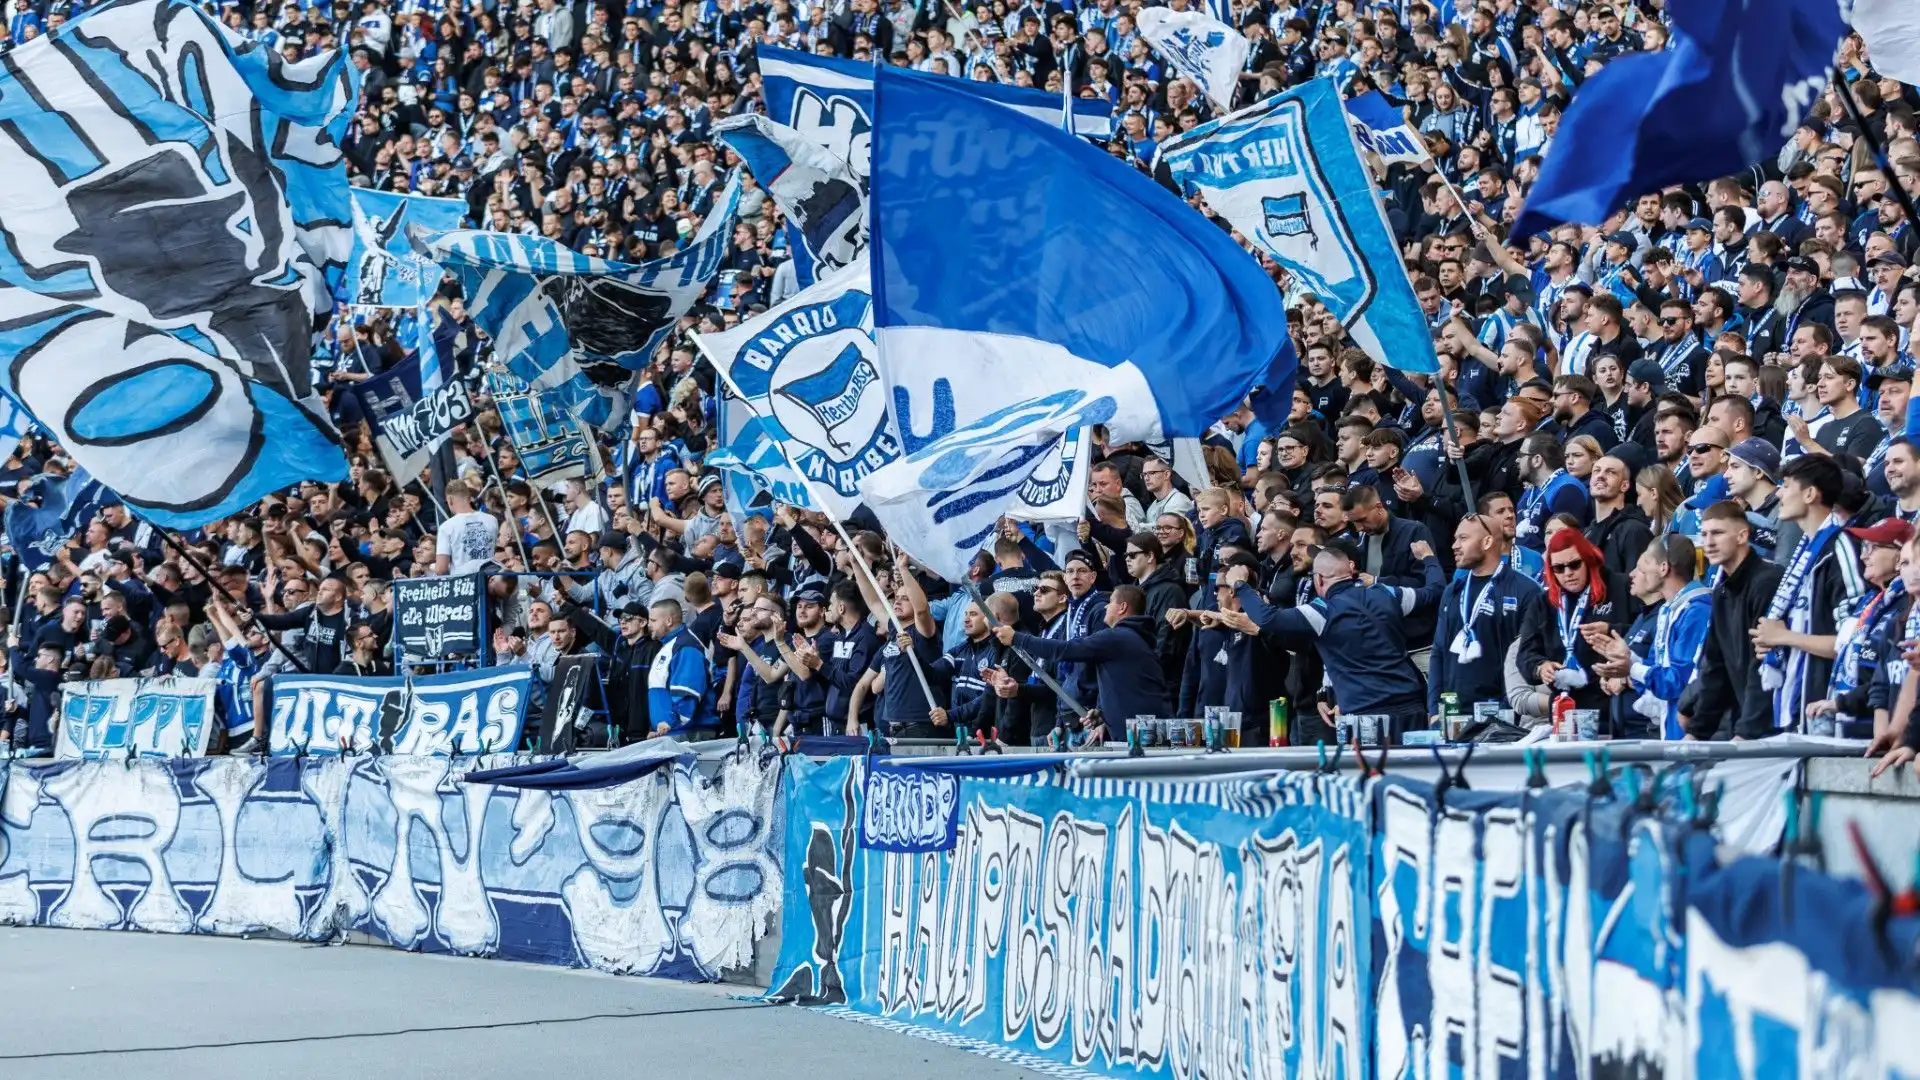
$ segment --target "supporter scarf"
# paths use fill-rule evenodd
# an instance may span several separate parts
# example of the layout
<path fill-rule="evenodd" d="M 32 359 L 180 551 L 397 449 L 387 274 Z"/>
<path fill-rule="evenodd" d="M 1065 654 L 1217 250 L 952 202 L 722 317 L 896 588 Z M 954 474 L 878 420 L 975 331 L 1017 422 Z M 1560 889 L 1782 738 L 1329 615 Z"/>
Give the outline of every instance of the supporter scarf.
<path fill-rule="evenodd" d="M 1694 604 L 1711 602 L 1711 590 L 1701 583 L 1689 582 L 1670 600 L 1664 604 L 1656 616 L 1655 629 L 1649 661 L 1653 667 L 1668 667 L 1673 661 L 1672 634 L 1679 617 Z M 1678 740 L 1685 734 L 1678 724 L 1675 704 L 1657 696 L 1650 689 L 1642 692 L 1633 704 L 1634 711 L 1662 725 L 1662 737 L 1668 740 Z M 1686 658 L 1689 663 L 1697 661 L 1699 649 L 1696 645 L 1694 655 Z"/>
<path fill-rule="evenodd" d="M 1806 633 L 1810 625 L 1812 610 L 1812 580 L 1814 568 L 1841 530 L 1843 522 L 1839 514 L 1833 514 L 1815 535 L 1803 537 L 1768 608 L 1766 619 L 1784 621 L 1788 629 L 1797 633 Z M 1790 728 L 1796 722 L 1805 691 L 1806 657 L 1803 651 L 1774 648 L 1763 659 L 1760 675 L 1763 688 L 1774 695 L 1776 728 Z"/>
<path fill-rule="evenodd" d="M 1904 656 L 1904 652 L 1896 648 L 1895 654 L 1886 661 L 1889 683 L 1896 688 L 1904 684 L 1910 667 Z M 1905 619 L 1901 642 L 1920 638 L 1920 598 L 1916 598 Z"/>
<path fill-rule="evenodd" d="M 1829 697 L 1836 698 L 1857 688 L 1859 684 L 1861 655 L 1866 645 L 1879 630 L 1889 612 L 1893 610 L 1904 593 L 1904 583 L 1897 578 L 1885 589 L 1865 598 L 1853 617 L 1839 628 L 1838 645 L 1829 688 Z"/>
<path fill-rule="evenodd" d="M 1528 488 L 1523 491 L 1521 501 L 1517 509 L 1517 541 L 1544 529 L 1544 520 L 1534 521 L 1534 512 L 1539 511 L 1544 519 L 1548 494 L 1562 478 L 1571 475 L 1563 468 L 1556 471 L 1547 481 L 1536 488 Z"/>
<path fill-rule="evenodd" d="M 1576 653 L 1579 629 L 1586 611 L 1592 586 L 1590 581 L 1588 589 L 1581 594 L 1571 611 L 1566 610 L 1564 604 L 1555 611 L 1566 649 L 1562 670 L 1554 677 L 1554 686 L 1559 689 L 1577 689 L 1587 687 L 1589 680 L 1588 674 L 1579 662 Z"/>
<path fill-rule="evenodd" d="M 1472 599 L 1473 577 L 1470 572 L 1463 582 L 1460 597 L 1462 628 L 1456 634 L 1449 649 L 1460 663 L 1470 663 L 1480 658 L 1483 651 L 1474 628 L 1480 616 L 1492 612 L 1497 583 L 1504 568 L 1498 568 L 1487 580 L 1477 599 Z"/>

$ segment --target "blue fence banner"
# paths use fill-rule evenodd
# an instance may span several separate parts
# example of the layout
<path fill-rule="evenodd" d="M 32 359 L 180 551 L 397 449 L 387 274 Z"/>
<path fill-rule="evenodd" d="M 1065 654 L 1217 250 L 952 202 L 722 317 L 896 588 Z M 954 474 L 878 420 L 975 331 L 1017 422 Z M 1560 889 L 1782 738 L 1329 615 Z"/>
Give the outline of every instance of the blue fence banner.
<path fill-rule="evenodd" d="M 876 763 L 866 774 L 859 840 L 862 848 L 896 852 L 949 851 L 957 843 L 959 780 L 953 774 L 882 763 Z"/>
<path fill-rule="evenodd" d="M 504 667 L 409 678 L 306 675 L 274 676 L 270 752 L 275 755 L 309 754 L 338 755 L 345 748 L 361 753 L 377 747 L 380 753 L 440 756 L 510 751 L 520 744 L 532 672 L 527 667 Z"/>
<path fill-rule="evenodd" d="M 727 761 L 711 779 L 683 760 L 625 784 L 578 791 L 517 790 L 461 782 L 475 762 L 422 757 L 216 758 L 0 765 L 0 924 L 207 934 L 277 933 L 297 940 L 326 941 L 352 930 L 397 948 L 593 968 L 618 973 L 710 980 L 751 964 L 755 943 L 779 906 L 783 842 L 779 756 Z M 501 756 L 482 764 L 527 761 Z"/>
<path fill-rule="evenodd" d="M 1719 858 L 1716 838 L 1661 806 L 1649 813 L 1581 789 L 1478 792 L 1392 777 L 1366 781 L 1306 774 L 1193 783 L 1070 779 L 1053 772 L 1010 778 L 959 770 L 956 837 L 949 849 L 921 841 L 938 832 L 939 802 L 881 775 L 911 768 L 840 759 L 790 770 L 783 939 L 769 994 L 968 1048 L 1054 1076 L 1311 1077 L 1333 1080 L 1602 1080 L 1611 1076 L 1749 1080 L 1847 1074 L 1891 1080 L 1919 1076 L 1920 917 L 1896 917 L 1877 928 L 1872 898 L 1862 885 L 1764 857 Z"/>
<path fill-rule="evenodd" d="M 106 758 L 199 756 L 206 752 L 216 723 L 214 701 L 216 681 L 209 679 L 168 676 L 159 678 L 122 678 L 67 683 L 62 686 L 61 712 L 55 754 L 58 758 Z"/>

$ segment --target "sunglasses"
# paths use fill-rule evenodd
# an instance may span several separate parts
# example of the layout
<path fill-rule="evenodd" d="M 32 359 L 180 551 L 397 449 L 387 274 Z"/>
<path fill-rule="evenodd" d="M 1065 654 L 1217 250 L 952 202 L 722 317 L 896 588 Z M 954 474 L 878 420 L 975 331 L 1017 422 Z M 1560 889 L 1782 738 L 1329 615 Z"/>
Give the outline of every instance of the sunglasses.
<path fill-rule="evenodd" d="M 1037 595 L 1047 593 L 1058 593 L 1062 591 L 1055 587 L 1048 585 L 1037 586 L 1033 591 Z"/>
<path fill-rule="evenodd" d="M 1145 557 L 1147 553 L 1140 551 L 1128 551 L 1125 556 L 1127 559 L 1131 559 Z"/>
<path fill-rule="evenodd" d="M 1691 453 L 1702 454 L 1712 451 L 1723 451 L 1727 448 L 1716 444 L 1702 443 L 1690 445 L 1688 448 Z"/>
<path fill-rule="evenodd" d="M 1682 324 L 1685 320 L 1683 317 L 1662 317 L 1658 320 L 1661 326 L 1673 326 Z"/>
<path fill-rule="evenodd" d="M 1572 572 L 1583 567 L 1584 563 L 1577 560 L 1576 561 L 1565 563 L 1556 563 L 1551 565 L 1552 571 L 1557 574 L 1563 574 Z"/>

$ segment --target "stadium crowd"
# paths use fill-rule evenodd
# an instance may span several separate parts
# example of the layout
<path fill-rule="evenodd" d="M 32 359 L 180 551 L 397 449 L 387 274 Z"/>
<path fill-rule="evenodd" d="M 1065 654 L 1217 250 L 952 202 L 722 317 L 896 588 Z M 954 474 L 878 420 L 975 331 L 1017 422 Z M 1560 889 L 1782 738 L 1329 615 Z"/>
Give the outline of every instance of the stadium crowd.
<path fill-rule="evenodd" d="M 347 484 L 303 484 L 175 545 L 116 505 L 84 524 L 41 573 L 13 573 L 6 739 L 17 752 L 48 752 L 64 679 L 198 672 L 216 677 L 233 751 L 261 752 L 275 672 L 390 673 L 394 578 L 488 571 L 489 663 L 531 665 L 539 708 L 560 656 L 600 653 L 606 701 L 587 742 L 730 734 L 741 727 L 942 736 L 962 725 L 1033 743 L 1088 734 L 1069 698 L 1120 721 L 1228 708 L 1263 745 L 1273 699 L 1294 702 L 1293 740 L 1311 744 L 1337 716 L 1383 716 L 1393 735 L 1429 726 L 1448 708 L 1495 701 L 1519 730 L 1571 704 L 1613 737 L 1753 739 L 1788 730 L 1863 738 L 1897 764 L 1920 748 L 1909 663 L 1920 656 L 1920 453 L 1909 416 L 1920 305 L 1920 239 L 1894 188 L 1920 193 L 1915 88 L 1878 77 L 1856 38 L 1841 59 L 1865 132 L 1830 88 L 1775 159 L 1695 187 L 1648 192 L 1596 227 L 1565 226 L 1512 247 L 1503 241 L 1573 94 L 1602 64 L 1668 43 L 1660 5 L 1492 0 L 1445 24 L 1429 3 L 1257 0 L 1230 7 L 1250 41 L 1241 104 L 1317 76 L 1386 93 L 1425 138 L 1433 163 L 1382 168 L 1379 186 L 1442 360 L 1441 387 L 1372 362 L 1312 295 L 1277 269 L 1302 367 L 1288 426 L 1270 430 L 1242 408 L 1207 436 L 1201 472 L 1096 433 L 1088 513 L 1076 529 L 1006 521 L 963 584 L 939 581 L 858 514 L 845 528 L 789 505 L 737 516 L 711 467 L 715 375 L 685 334 L 733 327 L 795 289 L 778 207 L 750 184 L 725 273 L 648 369 L 601 477 L 532 484 L 492 408 L 457 433 L 442 508 L 421 478 L 388 475 L 347 387 L 402 360 L 406 337 L 390 313 L 343 310 L 317 363 L 354 467 Z M 1115 105 L 1114 157 L 1151 172 L 1157 144 L 1215 114 L 1136 32 L 1137 3 L 708 0 L 684 4 L 463 0 L 227 1 L 217 10 L 233 32 L 294 57 L 344 47 L 364 74 L 364 102 L 344 145 L 356 184 L 465 199 L 477 227 L 542 234 L 582 252 L 635 262 L 670 254 L 698 229 L 736 158 L 709 138 L 715 121 L 759 106 L 756 52 L 767 44 L 1103 98 Z M 29 436 L 0 469 L 11 496 L 71 470 L 60 448 Z M 72 0 L 8 0 L 5 41 L 26 42 L 84 10 Z M 450 280 L 435 303 L 466 371 L 488 360 Z"/>

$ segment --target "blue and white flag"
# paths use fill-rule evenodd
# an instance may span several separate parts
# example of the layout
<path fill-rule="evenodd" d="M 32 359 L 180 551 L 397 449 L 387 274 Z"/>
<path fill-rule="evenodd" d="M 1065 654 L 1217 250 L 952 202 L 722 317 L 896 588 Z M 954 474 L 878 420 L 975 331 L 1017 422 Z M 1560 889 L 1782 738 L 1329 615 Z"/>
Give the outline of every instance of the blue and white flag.
<path fill-rule="evenodd" d="M 815 501 L 829 514 L 844 519 L 860 504 L 859 479 L 899 457 L 902 449 L 889 417 L 885 385 L 878 371 L 873 333 L 873 301 L 868 260 L 862 257 L 836 275 L 797 293 L 779 306 L 730 331 L 694 338 L 723 380 L 760 420 L 763 430 L 813 487 Z"/>
<path fill-rule="evenodd" d="M 421 476 L 435 453 L 448 442 L 454 428 L 473 419 L 474 411 L 465 381 L 455 380 L 430 387 L 425 385 L 425 362 L 419 354 L 350 387 L 372 429 L 375 444 L 389 472 L 403 485 Z"/>
<path fill-rule="evenodd" d="M 346 479 L 346 461 L 312 383 L 313 328 L 327 313 L 353 241 L 341 145 L 359 95 L 355 79 L 341 52 L 289 64 L 276 51 L 241 42 L 186 0 L 108 0 L 53 33 L 10 50 L 0 77 L 0 284 L 0 388 L 13 394 L 77 460 L 157 525 L 187 528 L 229 515 L 293 481 Z"/>
<path fill-rule="evenodd" d="M 414 308 L 437 289 L 441 275 L 428 246 L 430 238 L 459 228 L 468 208 L 463 200 L 406 195 L 355 187 L 350 193 L 353 215 L 354 239 L 346 281 L 346 302 L 356 306 Z"/>
<path fill-rule="evenodd" d="M 757 113 L 725 119 L 713 128 L 714 136 L 741 156 L 750 172 L 785 214 L 792 234 L 798 238 L 818 278 L 830 276 L 863 254 L 869 244 L 864 177 L 856 177 L 846 159 L 786 126 Z"/>
<path fill-rule="evenodd" d="M 494 358 L 520 380 L 592 427 L 612 430 L 626 422 L 630 387 L 686 313 L 709 290 L 731 250 L 731 232 L 739 200 L 740 176 L 735 172 L 690 244 L 670 255 L 637 266 L 584 255 L 543 237 L 472 230 L 450 232 L 431 242 L 435 257 L 461 280 L 473 322 L 493 339 Z"/>
<path fill-rule="evenodd" d="M 1561 223 L 1597 224 L 1640 193 L 1725 176 L 1772 157 L 1790 138 L 1830 82 L 1837 45 L 1848 30 L 1833 0 L 1691 0 L 1670 6 L 1672 45 L 1663 52 L 1636 54 L 1613 61 L 1584 83 L 1564 116 L 1538 178 L 1513 226 L 1516 241 Z"/>
<path fill-rule="evenodd" d="M 1920 83 L 1920 6 L 1909 0 L 1853 0 L 1851 18 L 1852 28 L 1860 34 L 1867 47 L 1868 59 L 1873 70 L 1882 76 L 1910 84 Z"/>
<path fill-rule="evenodd" d="M 113 491 L 89 475 L 85 468 L 77 468 L 66 478 L 42 477 L 18 500 L 8 505 L 4 518 L 4 526 L 11 546 L 28 572 L 36 572 L 52 564 L 62 546 L 93 519 L 103 508 L 120 501 Z"/>
<path fill-rule="evenodd" d="M 817 509 L 809 495 L 808 487 L 767 432 L 765 423 L 724 383 L 715 399 L 715 442 L 701 464 L 721 472 L 729 511 L 739 516 L 770 515 L 776 501 L 804 509 Z"/>
<path fill-rule="evenodd" d="M 1378 362 L 1406 371 L 1432 373 L 1439 368 L 1431 337 L 1337 93 L 1330 79 L 1316 79 L 1224 118 L 1201 125 L 1162 146 L 1161 159 L 1185 193 L 1197 193 L 1239 233 L 1321 299 L 1359 345 Z"/>
<path fill-rule="evenodd" d="M 576 477 L 598 477 L 603 471 L 598 445 L 587 430 L 554 395 L 528 391 L 514 379 L 489 372 L 487 382 L 507 436 L 520 462 L 520 471 L 532 485 L 545 486 Z"/>
<path fill-rule="evenodd" d="M 32 416 L 11 395 L 0 393 L 0 450 L 4 450 L 4 454 L 0 454 L 0 460 L 4 460 L 33 429 L 34 423 Z"/>
<path fill-rule="evenodd" d="M 1167 57 L 1182 74 L 1194 80 L 1206 95 L 1224 111 L 1231 110 L 1250 45 L 1246 38 L 1229 24 L 1207 13 L 1195 10 L 1176 12 L 1164 7 L 1146 7 L 1137 16 L 1138 31 L 1158 52 Z"/>
<path fill-rule="evenodd" d="M 1227 234 L 1151 179 L 1047 121 L 1012 116 L 971 93 L 957 80 L 881 68 L 877 75 L 882 146 L 873 180 L 875 324 L 897 430 L 908 452 L 1009 406 L 1070 390 L 1091 389 L 1109 400 L 1106 417 L 1115 443 L 1201 435 L 1260 388 L 1285 412 L 1295 365 L 1279 291 L 1263 271 Z M 992 146 L 993 153 L 955 153 L 953 147 Z"/>
<path fill-rule="evenodd" d="M 1391 104 L 1376 90 L 1346 100 L 1345 105 L 1355 139 L 1364 150 L 1378 155 L 1386 164 L 1401 163 L 1418 163 L 1431 159 L 1421 134 L 1406 119 L 1401 110 Z"/>
<path fill-rule="evenodd" d="M 923 446 L 910 455 L 871 474 L 859 485 L 868 505 L 893 541 L 948 581 L 966 582 L 970 560 L 991 540 L 1002 516 L 1025 522 L 1077 521 L 1085 511 L 1091 455 L 1090 428 L 1106 418 L 1112 400 L 1093 391 L 1074 389 L 1010 405 Z"/>

